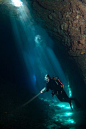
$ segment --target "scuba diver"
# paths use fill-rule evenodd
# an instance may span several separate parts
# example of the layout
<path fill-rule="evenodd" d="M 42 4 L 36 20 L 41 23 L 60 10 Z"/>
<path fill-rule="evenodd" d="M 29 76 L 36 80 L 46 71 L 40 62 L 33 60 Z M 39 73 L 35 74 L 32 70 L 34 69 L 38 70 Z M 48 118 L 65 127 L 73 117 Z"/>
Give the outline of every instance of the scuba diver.
<path fill-rule="evenodd" d="M 74 100 L 77 107 L 80 107 L 80 105 L 76 99 L 74 98 L 69 98 L 64 90 L 64 86 L 60 80 L 56 77 L 51 78 L 48 74 L 46 76 L 45 74 L 46 87 L 45 87 L 39 92 L 41 93 L 48 92 L 50 88 L 51 91 L 52 89 L 52 94 L 51 92 L 52 96 L 56 95 L 58 99 L 62 102 L 68 102 L 69 103 L 72 110 L 74 110 L 72 108 L 71 101 Z"/>

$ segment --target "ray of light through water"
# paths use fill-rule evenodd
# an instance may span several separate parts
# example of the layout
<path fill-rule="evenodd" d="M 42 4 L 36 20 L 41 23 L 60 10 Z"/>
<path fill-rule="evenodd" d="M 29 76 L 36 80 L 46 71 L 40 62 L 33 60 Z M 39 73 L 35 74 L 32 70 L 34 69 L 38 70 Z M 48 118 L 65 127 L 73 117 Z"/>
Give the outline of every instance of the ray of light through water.
<path fill-rule="evenodd" d="M 44 86 L 45 85 L 44 80 L 44 75 L 48 73 L 49 74 L 52 76 L 58 76 L 65 85 L 67 85 L 67 81 L 65 77 L 64 73 L 58 60 L 54 53 L 53 48 L 54 43 L 53 42 L 45 30 L 36 24 L 31 15 L 31 10 L 28 4 L 28 8 L 27 5 L 22 3 L 22 6 L 21 6 L 16 10 L 19 16 L 19 21 L 14 18 L 11 18 L 13 28 L 14 32 L 17 42 L 17 47 L 21 50 L 28 70 L 31 76 L 30 77 L 32 81 L 33 86 L 32 88 L 33 90 L 36 89 L 36 83 L 37 85 L 37 89 L 41 90 Z"/>

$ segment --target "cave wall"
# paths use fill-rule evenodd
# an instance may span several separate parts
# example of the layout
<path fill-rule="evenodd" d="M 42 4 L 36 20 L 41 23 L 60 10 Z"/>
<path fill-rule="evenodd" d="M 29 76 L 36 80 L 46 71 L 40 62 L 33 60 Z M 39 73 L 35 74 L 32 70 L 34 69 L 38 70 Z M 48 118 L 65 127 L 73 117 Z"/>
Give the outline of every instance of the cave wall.
<path fill-rule="evenodd" d="M 86 6 L 86 0 L 65 0 L 33 0 L 32 5 L 33 9 L 33 13 L 36 21 L 41 23 L 46 30 L 48 30 L 49 33 L 52 33 L 53 37 L 55 37 L 55 41 L 59 39 L 63 42 L 60 43 L 62 43 L 61 45 L 65 46 L 66 50 L 66 51 L 68 54 L 70 59 L 72 59 L 76 64 L 78 69 L 79 69 L 85 83 L 86 85 Z"/>

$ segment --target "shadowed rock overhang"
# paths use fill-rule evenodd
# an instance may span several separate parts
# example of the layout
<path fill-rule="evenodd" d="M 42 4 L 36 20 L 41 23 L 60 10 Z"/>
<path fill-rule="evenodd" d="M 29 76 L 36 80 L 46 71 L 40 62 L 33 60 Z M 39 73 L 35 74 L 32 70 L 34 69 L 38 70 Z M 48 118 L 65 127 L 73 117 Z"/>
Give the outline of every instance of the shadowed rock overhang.
<path fill-rule="evenodd" d="M 44 24 L 41 22 L 44 27 L 49 31 L 52 32 L 53 36 L 58 39 L 59 38 L 63 41 L 62 44 L 63 45 L 64 45 L 68 54 L 70 58 L 70 59 L 74 60 L 74 61 L 79 69 L 85 83 L 86 85 L 86 0 L 65 0 L 33 0 L 32 4 L 35 16 L 35 20 L 36 19 L 40 18 L 45 24 Z M 37 21 L 38 22 L 41 20 Z"/>

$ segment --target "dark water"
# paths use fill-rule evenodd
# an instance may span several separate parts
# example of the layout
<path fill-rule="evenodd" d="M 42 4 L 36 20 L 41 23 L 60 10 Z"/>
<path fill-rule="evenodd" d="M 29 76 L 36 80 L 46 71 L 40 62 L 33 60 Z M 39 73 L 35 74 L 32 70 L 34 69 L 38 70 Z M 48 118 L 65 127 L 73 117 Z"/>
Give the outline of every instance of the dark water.
<path fill-rule="evenodd" d="M 24 59 L 23 59 L 21 51 L 16 47 L 16 43 L 14 35 L 13 36 L 12 25 L 10 19 L 10 14 L 9 16 L 10 10 L 9 11 L 7 8 L 7 6 L 3 4 L 4 5 L 0 5 L 1 8 L 0 9 L 1 14 L 0 15 L 0 128 L 9 129 L 17 128 L 21 126 L 22 125 L 18 123 L 20 122 L 16 122 L 16 118 L 14 110 L 25 102 L 28 100 L 26 99 L 30 99 L 30 89 L 31 83 L 29 78 L 29 74 L 27 71 L 27 69 L 24 63 Z M 18 112 L 17 110 L 16 114 L 16 116 Z M 6 11 L 7 11 L 9 12 L 7 13 Z M 4 10 L 6 9 L 8 10 Z M 24 115 L 23 116 L 24 118 Z M 11 123 L 13 124 L 10 124 Z"/>
<path fill-rule="evenodd" d="M 51 128 L 57 128 L 74 129 L 83 127 L 83 129 L 85 128 L 85 122 L 86 114 L 85 107 L 78 111 L 74 111 L 73 119 L 76 120 L 76 124 L 71 125 L 67 124 L 67 125 L 62 124 L 61 118 L 62 119 L 66 119 L 66 117 L 62 117 L 56 116 L 59 120 L 57 123 L 54 119 L 52 121 L 53 115 L 57 114 L 61 115 L 61 112 L 65 112 L 64 108 L 62 110 L 57 106 L 54 105 L 50 107 L 48 101 L 43 101 L 38 98 L 30 104 L 25 107 L 21 108 L 21 105 L 28 101 L 31 98 L 35 95 L 32 90 L 31 86 L 33 85 L 31 80 L 30 79 L 30 73 L 27 69 L 22 53 L 22 49 L 21 48 L 17 48 L 16 44 L 17 42 L 13 33 L 12 25 L 10 17 L 10 11 L 13 11 L 11 10 L 6 10 L 9 12 L 6 12 L 5 8 L 7 8 L 6 5 L 2 4 L 4 5 L 0 5 L 1 7 L 0 12 L 1 10 L 0 19 L 0 116 L 0 129 L 16 129 L 20 128 L 25 129 L 30 128 L 28 129 Z M 84 84 L 79 73 L 76 69 L 76 68 L 72 63 L 72 62 L 68 60 L 67 56 L 64 51 L 64 48 L 62 53 L 60 48 L 56 49 L 58 47 L 54 46 L 54 50 L 55 54 L 58 58 L 64 71 L 67 75 L 69 79 L 72 86 L 73 94 L 75 97 L 79 98 L 80 102 L 84 102 L 81 104 L 85 105 L 85 101 Z M 83 116 L 82 122 L 79 118 L 82 117 Z M 80 86 L 82 86 L 82 92 L 81 90 L 80 92 L 81 88 Z M 80 120 L 81 122 L 79 126 L 79 124 Z M 3 12 L 5 9 L 5 13 Z M 51 101 L 50 104 L 52 103 Z"/>
<path fill-rule="evenodd" d="M 11 23 L 9 18 L 8 17 L 4 19 L 1 17 L 0 23 L 1 27 L 0 26 L 0 31 L 1 39 L 0 37 L 1 42 L 0 47 L 0 57 L 1 55 L 0 60 L 1 58 L 0 63 L 1 61 L 0 66 L 0 71 L 1 71 L 0 73 L 2 77 L 6 79 L 16 83 L 17 82 L 19 82 L 20 84 L 20 82 L 25 80 L 27 74 L 26 70 L 27 71 L 24 63 L 23 62 L 23 57 L 22 59 L 21 54 L 16 47 L 15 42 L 14 36 L 13 35 Z M 21 82 L 24 83 L 26 82 Z"/>

